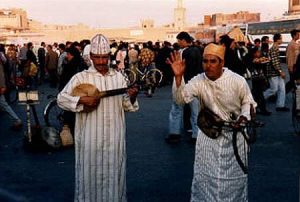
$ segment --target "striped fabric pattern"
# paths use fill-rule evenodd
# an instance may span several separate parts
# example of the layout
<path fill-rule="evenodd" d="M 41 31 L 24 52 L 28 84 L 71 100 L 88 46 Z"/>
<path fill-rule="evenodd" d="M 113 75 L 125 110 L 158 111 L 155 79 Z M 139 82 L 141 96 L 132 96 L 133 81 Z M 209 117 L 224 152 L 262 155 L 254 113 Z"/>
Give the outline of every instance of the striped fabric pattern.
<path fill-rule="evenodd" d="M 97 34 L 96 36 L 91 39 L 91 43 L 90 52 L 94 54 L 109 54 L 111 52 L 109 42 L 107 38 L 101 34 Z"/>
<path fill-rule="evenodd" d="M 194 174 L 192 186 L 191 202 L 205 201 L 209 202 L 214 201 L 247 201 L 247 175 L 245 175 L 236 161 L 232 145 L 232 134 L 228 131 L 223 131 L 223 135 L 216 139 L 210 139 L 200 130 L 197 138 L 194 168 Z M 196 97 L 200 100 L 202 104 L 210 109 L 216 114 L 220 116 L 223 120 L 230 121 L 232 113 L 236 117 L 242 115 L 250 119 L 250 104 L 257 105 L 254 101 L 249 88 L 245 79 L 224 67 L 223 75 L 215 81 L 209 80 L 204 73 L 195 77 L 185 85 L 181 85 L 178 89 L 174 91 L 175 97 L 177 103 L 187 103 Z M 239 154 L 246 163 L 248 149 L 242 135 L 238 135 L 237 143 Z"/>
<path fill-rule="evenodd" d="M 111 69 L 108 74 L 104 76 L 97 72 L 93 66 L 87 70 L 75 75 L 58 96 L 58 104 L 62 109 L 80 113 L 76 113 L 75 136 L 75 193 L 75 202 L 126 202 L 126 165 L 125 122 L 124 111 L 134 111 L 138 110 L 138 104 L 136 101 L 132 106 L 128 95 L 119 95 L 110 97 L 102 98 L 97 109 L 89 113 L 82 113 L 83 106 L 77 105 L 79 98 L 70 96 L 73 88 L 80 84 L 87 83 L 94 85 L 101 91 L 109 90 L 126 87 L 126 82 L 123 75 Z"/>

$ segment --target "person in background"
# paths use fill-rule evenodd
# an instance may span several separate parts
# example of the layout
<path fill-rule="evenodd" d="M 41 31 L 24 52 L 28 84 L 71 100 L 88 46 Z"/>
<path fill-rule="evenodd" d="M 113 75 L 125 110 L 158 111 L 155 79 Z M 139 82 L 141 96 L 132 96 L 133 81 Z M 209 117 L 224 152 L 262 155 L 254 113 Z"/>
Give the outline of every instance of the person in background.
<path fill-rule="evenodd" d="M 273 46 L 270 48 L 269 53 L 270 61 L 270 65 L 267 66 L 267 76 L 269 79 L 270 88 L 265 91 L 264 94 L 264 98 L 267 99 L 272 96 L 276 94 L 277 94 L 277 96 L 276 111 L 287 112 L 289 111 L 289 108 L 285 106 L 285 100 L 286 96 L 285 89 L 285 84 L 284 77 L 285 79 L 285 74 L 282 69 L 280 62 L 279 53 L 279 46 L 282 42 L 282 38 L 281 34 L 277 33 L 273 35 Z"/>
<path fill-rule="evenodd" d="M 261 57 L 261 53 L 260 52 L 259 47 L 254 46 L 250 51 L 249 56 L 250 54 L 250 64 L 252 71 L 252 93 L 254 98 L 257 103 L 257 109 L 258 109 L 256 113 L 262 115 L 267 116 L 271 115 L 271 111 L 270 113 L 266 108 L 266 102 L 263 93 L 267 85 L 267 79 L 264 74 L 265 65 L 269 62 L 269 58 Z"/>
<path fill-rule="evenodd" d="M 40 77 L 39 83 L 41 84 L 44 81 L 45 77 L 45 64 L 46 50 L 46 46 L 45 42 L 41 42 L 41 45 L 39 49 L 38 50 L 38 61 L 39 65 Z"/>
<path fill-rule="evenodd" d="M 254 46 L 260 49 L 261 45 L 261 40 L 258 38 L 254 40 Z"/>
<path fill-rule="evenodd" d="M 288 82 L 286 84 L 286 94 L 287 94 L 293 89 L 295 89 L 294 72 L 295 71 L 294 67 L 296 63 L 296 61 L 300 51 L 300 46 L 298 42 L 300 30 L 293 29 L 290 33 L 292 38 L 292 39 L 288 45 L 286 51 L 286 63 L 287 61 L 288 70 L 290 78 Z"/>
<path fill-rule="evenodd" d="M 164 139 L 170 143 L 179 141 L 181 137 L 181 128 L 185 128 L 191 135 L 190 142 L 195 145 L 198 132 L 197 119 L 199 111 L 199 100 L 195 99 L 187 105 L 186 104 L 182 110 L 182 107 L 173 102 L 169 115 L 169 135 Z M 193 38 L 186 32 L 180 32 L 177 36 L 177 41 L 181 49 L 179 51 L 181 56 L 185 61 L 186 66 L 185 71 L 183 77 L 183 82 L 186 83 L 198 74 L 203 72 L 202 63 L 202 56 L 200 50 L 196 47 L 192 45 Z M 182 120 L 183 120 L 185 125 L 181 126 Z M 175 84 L 173 81 L 173 85 Z"/>
<path fill-rule="evenodd" d="M 58 60 L 57 74 L 60 81 L 60 78 L 62 74 L 64 66 L 67 62 L 66 55 L 67 57 L 67 54 L 65 50 L 66 49 L 65 45 L 61 43 L 61 44 L 58 45 L 58 49 L 60 52 Z"/>
<path fill-rule="evenodd" d="M 47 48 L 47 52 L 45 62 L 45 67 L 47 70 L 49 75 L 50 87 L 55 88 L 56 88 L 57 84 L 57 72 L 58 58 L 58 54 L 52 50 L 52 45 L 48 45 Z"/>
<path fill-rule="evenodd" d="M 4 95 L 7 89 L 6 88 L 6 80 L 4 70 L 4 65 L 7 61 L 5 60 L 7 60 L 4 54 L 0 51 L 0 110 L 6 112 L 9 116 L 13 123 L 11 127 L 14 130 L 21 130 L 23 125 L 21 120 L 18 116 L 12 109 L 8 104 L 6 100 Z"/>

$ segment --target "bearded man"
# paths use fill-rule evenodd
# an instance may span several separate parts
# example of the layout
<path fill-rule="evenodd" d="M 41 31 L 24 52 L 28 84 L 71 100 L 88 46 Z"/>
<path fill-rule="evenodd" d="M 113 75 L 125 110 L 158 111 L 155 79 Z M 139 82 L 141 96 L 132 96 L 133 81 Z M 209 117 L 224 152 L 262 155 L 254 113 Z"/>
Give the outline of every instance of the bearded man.
<path fill-rule="evenodd" d="M 62 91 L 58 94 L 58 105 L 65 110 L 76 112 L 75 133 L 75 174 L 75 201 L 100 202 L 126 202 L 126 165 L 125 120 L 124 111 L 134 111 L 138 110 L 138 105 L 136 98 L 138 92 L 137 88 L 132 88 L 128 89 L 126 94 L 117 95 L 108 97 L 100 98 L 97 96 L 77 96 L 73 94 L 73 90 L 80 85 L 93 85 L 97 90 L 102 91 L 112 90 L 127 87 L 127 83 L 125 77 L 120 73 L 113 69 L 109 68 L 110 58 L 110 49 L 108 39 L 99 33 L 91 41 L 90 54 L 90 58 L 92 62 L 90 68 L 75 75 L 72 78 Z"/>

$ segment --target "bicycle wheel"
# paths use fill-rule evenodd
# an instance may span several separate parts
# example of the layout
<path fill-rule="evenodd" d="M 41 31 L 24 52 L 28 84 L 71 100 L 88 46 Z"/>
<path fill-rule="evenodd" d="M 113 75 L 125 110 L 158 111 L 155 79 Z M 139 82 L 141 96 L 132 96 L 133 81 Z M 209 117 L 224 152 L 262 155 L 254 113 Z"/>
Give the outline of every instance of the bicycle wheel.
<path fill-rule="evenodd" d="M 44 110 L 44 119 L 46 126 L 51 127 L 53 127 L 59 131 L 61 131 L 61 130 L 63 126 L 63 115 L 64 111 L 57 105 L 57 101 L 58 100 L 54 99 L 47 104 Z"/>
<path fill-rule="evenodd" d="M 298 135 L 300 135 L 300 112 L 297 111 L 296 106 L 296 96 L 294 93 L 293 98 L 292 114 L 292 121 L 295 133 Z"/>
<path fill-rule="evenodd" d="M 158 87 L 160 84 L 162 80 L 163 76 L 162 72 L 158 69 L 154 68 L 155 69 L 151 69 L 147 72 L 146 76 L 146 80 L 147 84 L 152 86 L 154 87 Z"/>
<path fill-rule="evenodd" d="M 133 70 L 129 69 L 125 69 L 124 72 L 127 80 L 129 84 L 127 85 L 130 85 L 136 82 L 136 74 Z"/>

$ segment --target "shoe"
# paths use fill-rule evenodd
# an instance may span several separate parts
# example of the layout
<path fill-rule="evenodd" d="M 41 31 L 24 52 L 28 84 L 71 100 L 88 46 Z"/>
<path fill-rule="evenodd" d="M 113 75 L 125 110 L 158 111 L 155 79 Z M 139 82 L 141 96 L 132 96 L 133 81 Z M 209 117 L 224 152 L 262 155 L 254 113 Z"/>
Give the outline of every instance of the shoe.
<path fill-rule="evenodd" d="M 300 116 L 300 110 L 296 110 L 295 114 L 298 119 Z"/>
<path fill-rule="evenodd" d="M 11 127 L 12 130 L 18 131 L 22 129 L 23 125 L 22 121 L 18 121 L 14 123 Z"/>
<path fill-rule="evenodd" d="M 263 111 L 257 111 L 257 115 L 258 114 L 265 116 L 269 116 L 273 113 L 266 110 L 261 110 Z"/>
<path fill-rule="evenodd" d="M 197 140 L 197 138 L 195 138 L 191 137 L 188 142 L 191 144 L 195 145 Z"/>
<path fill-rule="evenodd" d="M 181 136 L 180 134 L 169 134 L 165 139 L 166 142 L 169 143 L 176 143 L 180 142 Z"/>
<path fill-rule="evenodd" d="M 276 107 L 276 111 L 287 112 L 291 111 L 290 110 L 288 107 Z"/>
<path fill-rule="evenodd" d="M 277 95 L 273 95 L 269 97 L 268 101 L 272 102 L 276 102 L 277 100 Z"/>

